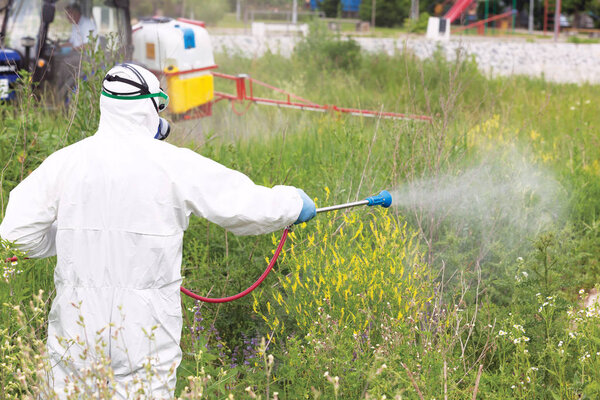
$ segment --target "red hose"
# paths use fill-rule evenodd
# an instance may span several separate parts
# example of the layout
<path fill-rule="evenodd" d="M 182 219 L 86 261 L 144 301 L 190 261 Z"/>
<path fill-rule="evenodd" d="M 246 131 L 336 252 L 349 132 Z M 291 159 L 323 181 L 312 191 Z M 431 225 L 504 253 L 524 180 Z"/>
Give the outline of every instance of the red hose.
<path fill-rule="evenodd" d="M 181 286 L 180 288 L 181 292 L 194 299 L 209 303 L 223 303 L 232 301 L 243 297 L 249 294 L 261 284 L 268 275 L 274 266 L 281 252 L 287 238 L 289 231 L 287 227 L 283 232 L 278 246 L 272 258 L 271 259 L 267 268 L 254 284 L 245 290 L 235 295 L 221 298 L 213 298 L 203 297 L 196 294 Z"/>
<path fill-rule="evenodd" d="M 285 228 L 283 232 L 278 246 L 267 268 L 254 284 L 245 290 L 235 295 L 221 298 L 209 298 L 200 296 L 181 286 L 180 291 L 190 297 L 197 300 L 209 303 L 223 303 L 232 301 L 243 297 L 249 294 L 261 284 L 268 275 L 274 266 L 279 256 L 286 241 L 289 232 L 289 228 Z M 13 262 L 18 261 L 18 257 L 13 257 L 5 260 L 7 262 Z"/>

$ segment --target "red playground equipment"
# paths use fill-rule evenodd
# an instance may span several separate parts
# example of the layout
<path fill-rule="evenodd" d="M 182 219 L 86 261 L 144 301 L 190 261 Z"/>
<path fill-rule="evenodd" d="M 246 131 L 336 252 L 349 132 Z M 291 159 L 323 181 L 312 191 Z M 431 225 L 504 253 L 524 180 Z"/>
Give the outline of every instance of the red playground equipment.
<path fill-rule="evenodd" d="M 428 24 L 427 37 L 433 39 L 441 39 L 439 38 L 449 39 L 450 33 L 450 25 L 464 13 L 468 8 L 472 6 L 475 0 L 457 0 L 454 4 L 442 18 L 430 17 Z M 503 21 L 512 18 L 512 24 L 514 29 L 514 19 L 516 14 L 515 5 L 515 0 L 513 0 L 513 9 L 501 14 L 489 16 L 488 11 L 488 0 L 485 1 L 485 19 L 469 23 L 464 26 L 459 26 L 452 28 L 456 32 L 460 32 L 472 28 L 476 28 L 478 34 L 485 34 L 486 28 L 489 22 L 500 21 L 502 27 Z"/>
<path fill-rule="evenodd" d="M 447 20 L 451 23 L 455 21 L 473 2 L 475 0 L 457 0 L 453 6 L 451 7 L 443 18 Z"/>
<path fill-rule="evenodd" d="M 507 12 L 490 17 L 467 25 L 454 28 L 454 32 L 460 32 L 468 29 L 475 28 L 477 29 L 477 33 L 481 35 L 485 34 L 485 28 L 487 23 L 508 18 L 512 16 L 516 13 L 516 10 L 512 10 Z"/>

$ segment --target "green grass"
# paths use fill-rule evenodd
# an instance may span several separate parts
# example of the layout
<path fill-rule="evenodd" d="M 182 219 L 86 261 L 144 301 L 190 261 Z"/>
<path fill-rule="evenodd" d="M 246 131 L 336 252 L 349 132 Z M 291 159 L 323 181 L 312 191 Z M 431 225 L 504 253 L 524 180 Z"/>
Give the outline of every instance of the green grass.
<path fill-rule="evenodd" d="M 221 28 L 244 28 L 244 24 L 242 19 L 242 21 L 238 21 L 235 13 L 226 13 L 223 18 L 216 23 L 216 27 Z"/>
<path fill-rule="evenodd" d="M 490 161 L 510 171 L 517 159 L 554 178 L 566 211 L 542 232 L 531 232 L 514 244 L 514 230 L 477 224 L 486 214 L 463 220 L 409 208 L 384 210 L 360 209 L 353 212 L 324 215 L 297 229 L 274 273 L 253 296 L 222 306 L 207 305 L 184 313 L 185 326 L 202 326 L 207 334 L 194 340 L 186 327 L 181 339 L 185 358 L 179 370 L 179 390 L 190 384 L 185 378 L 192 374 L 208 398 L 247 397 L 247 388 L 266 399 L 278 391 L 280 398 L 393 398 L 397 396 L 433 398 L 467 399 L 475 393 L 481 398 L 597 398 L 600 378 L 600 318 L 579 313 L 580 289 L 587 291 L 600 281 L 600 148 L 597 135 L 600 117 L 594 106 L 600 102 L 597 85 L 560 85 L 523 77 L 484 78 L 472 61 L 446 62 L 440 54 L 424 62 L 411 55 L 357 55 L 326 36 L 312 40 L 290 59 L 271 54 L 252 60 L 233 55 L 215 55 L 222 72 L 246 74 L 320 103 L 432 115 L 434 123 L 380 120 L 253 106 L 242 116 L 235 115 L 228 104 L 218 103 L 211 118 L 174 125 L 171 140 L 249 175 L 256 183 L 266 185 L 287 184 L 303 188 L 320 206 L 359 199 L 385 188 L 394 189 L 406 183 L 436 176 L 459 176 Z M 86 82 L 79 107 L 72 116 L 74 125 L 66 139 L 69 114 L 57 119 L 25 92 L 22 105 L 1 105 L 0 154 L 4 168 L 2 187 L 4 208 L 9 190 L 56 148 L 94 132 L 97 115 L 97 81 Z M 192 218 L 184 243 L 184 284 L 201 293 L 232 294 L 249 286 L 263 270 L 277 237 L 238 238 L 198 218 Z M 23 262 L 24 272 L 0 284 L 0 302 L 27 308 L 31 296 L 42 288 L 52 298 L 52 260 Z M 0 347 L 0 357 L 11 361 L 0 369 L 0 382 L 9 389 L 0 399 L 19 396 L 14 374 L 20 360 L 27 360 L 22 349 Z M 13 312 L 0 312 L 0 329 L 13 345 L 24 333 Z M 491 182 L 504 182 L 502 168 L 492 170 Z M 44 325 L 35 325 L 37 338 L 44 338 Z M 195 305 L 188 299 L 183 299 L 184 311 Z M 270 341 L 268 349 L 260 346 L 260 337 Z M 217 90 L 233 90 L 218 81 Z M 529 208 L 541 204 L 532 196 Z"/>
<path fill-rule="evenodd" d="M 582 38 L 578 36 L 569 36 L 567 40 L 567 42 L 577 44 L 596 44 L 600 43 L 600 39 L 594 38 Z"/>
<path fill-rule="evenodd" d="M 399 27 L 390 28 L 386 27 L 376 27 L 370 30 L 366 33 L 360 33 L 356 32 L 356 24 L 353 22 L 348 22 L 343 19 L 338 19 L 334 21 L 338 24 L 340 33 L 351 35 L 354 34 L 362 36 L 373 37 L 384 37 L 397 36 L 397 35 L 405 32 L 405 30 Z M 233 28 L 238 29 L 249 28 L 250 21 L 245 25 L 243 19 L 239 21 L 237 19 L 235 13 L 226 13 L 224 17 L 214 25 L 217 28 Z M 301 16 L 299 18 L 299 22 L 310 23 L 314 18 L 310 16 Z M 279 22 L 274 20 L 270 20 L 263 18 L 257 18 L 254 22 Z"/>
<path fill-rule="evenodd" d="M 249 19 L 247 24 L 244 23 L 243 14 L 241 20 L 238 21 L 235 13 L 226 13 L 215 25 L 216 28 L 235 28 L 237 29 L 250 28 L 251 21 Z M 262 15 L 257 15 L 257 18 L 255 18 L 254 22 L 265 22 L 267 23 L 272 22 L 272 23 L 276 22 L 285 23 L 285 15 L 278 15 L 274 14 L 272 19 L 267 18 Z M 298 16 L 298 23 L 309 23 L 315 18 L 311 15 L 304 15 L 302 14 Z M 342 23 L 343 30 L 349 27 L 348 25 L 354 27 L 354 24 Z"/>

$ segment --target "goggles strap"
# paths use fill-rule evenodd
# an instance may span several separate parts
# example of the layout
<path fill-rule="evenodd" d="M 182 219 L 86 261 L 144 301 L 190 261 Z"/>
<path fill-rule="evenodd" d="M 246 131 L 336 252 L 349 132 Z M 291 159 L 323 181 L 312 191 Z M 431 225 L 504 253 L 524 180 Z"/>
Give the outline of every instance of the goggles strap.
<path fill-rule="evenodd" d="M 134 81 L 124 78 L 118 76 L 108 75 L 104 79 L 104 81 L 115 82 L 120 82 L 128 84 L 135 87 L 139 89 L 138 91 L 121 93 L 112 91 L 103 86 L 103 90 L 110 93 L 117 95 L 127 95 L 142 94 L 146 94 L 150 93 L 147 85 L 144 85 Z"/>
<path fill-rule="evenodd" d="M 141 83 L 136 82 L 131 80 L 114 75 L 106 75 L 103 81 L 118 82 L 126 83 L 139 89 L 138 91 L 121 93 L 112 91 L 103 86 L 102 94 L 108 97 L 118 99 L 131 99 L 129 100 L 150 98 L 157 113 L 159 113 L 159 109 L 154 97 L 157 95 L 151 95 L 150 93 L 148 84 L 141 74 L 137 70 L 127 63 L 124 63 L 119 65 L 134 73 L 139 79 Z"/>
<path fill-rule="evenodd" d="M 122 63 L 121 65 L 125 68 L 129 69 L 131 71 L 135 74 L 145 87 L 146 93 L 141 94 L 145 94 L 149 93 L 149 87 L 146 81 L 139 71 L 127 63 Z M 150 98 L 157 114 L 159 113 L 159 109 L 154 98 Z"/>

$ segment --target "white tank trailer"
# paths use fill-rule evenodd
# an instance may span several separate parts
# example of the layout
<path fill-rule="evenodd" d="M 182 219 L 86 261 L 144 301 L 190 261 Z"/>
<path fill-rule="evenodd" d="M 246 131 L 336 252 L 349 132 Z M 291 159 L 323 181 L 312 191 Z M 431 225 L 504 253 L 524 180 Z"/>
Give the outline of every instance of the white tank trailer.
<path fill-rule="evenodd" d="M 175 19 L 159 17 L 142 20 L 132 27 L 133 55 L 133 60 L 149 69 L 159 77 L 163 86 L 167 88 L 170 99 L 169 109 L 172 113 L 182 114 L 192 109 L 210 103 L 214 97 L 214 83 L 211 70 L 218 67 L 215 63 L 209 35 L 202 22 L 183 19 Z"/>

